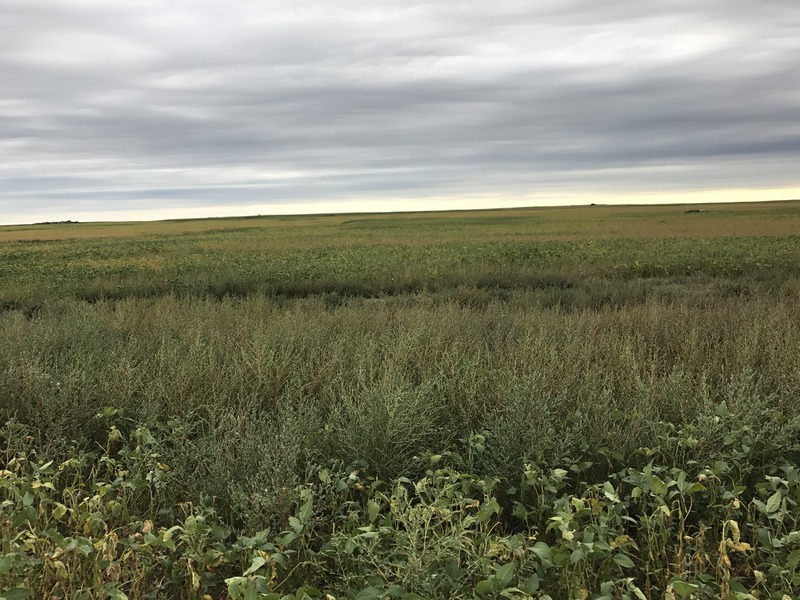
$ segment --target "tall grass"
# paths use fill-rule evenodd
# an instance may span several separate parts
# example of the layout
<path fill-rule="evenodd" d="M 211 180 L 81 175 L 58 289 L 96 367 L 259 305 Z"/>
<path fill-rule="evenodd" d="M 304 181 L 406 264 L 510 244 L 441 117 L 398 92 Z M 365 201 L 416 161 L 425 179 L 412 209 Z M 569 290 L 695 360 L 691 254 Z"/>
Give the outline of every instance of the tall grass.
<path fill-rule="evenodd" d="M 133 427 L 180 427 L 182 440 L 172 448 L 171 465 L 186 483 L 177 496 L 208 493 L 227 501 L 250 492 L 275 496 L 277 487 L 302 479 L 309 461 L 336 459 L 346 463 L 363 460 L 380 476 L 392 477 L 413 472 L 424 452 L 443 448 L 472 431 L 487 430 L 494 441 L 486 467 L 496 473 L 512 472 L 530 458 L 555 460 L 584 446 L 614 448 L 626 461 L 638 447 L 647 446 L 658 422 L 688 423 L 723 402 L 744 422 L 758 428 L 764 410 L 796 415 L 800 378 L 800 309 L 794 284 L 769 297 L 728 296 L 707 305 L 692 296 L 666 303 L 653 299 L 631 305 L 579 310 L 539 306 L 535 293 L 517 292 L 500 301 L 466 289 L 456 298 L 425 294 L 370 300 L 352 299 L 331 308 L 325 297 L 283 302 L 258 297 L 218 301 L 174 299 L 103 301 L 94 304 L 66 301 L 46 305 L 34 319 L 18 311 L 0 315 L 5 342 L 0 348 L 0 411 L 32 426 L 42 447 L 66 453 L 75 439 L 90 446 L 104 442 L 107 425 L 96 417 L 107 405 L 119 409 Z"/>

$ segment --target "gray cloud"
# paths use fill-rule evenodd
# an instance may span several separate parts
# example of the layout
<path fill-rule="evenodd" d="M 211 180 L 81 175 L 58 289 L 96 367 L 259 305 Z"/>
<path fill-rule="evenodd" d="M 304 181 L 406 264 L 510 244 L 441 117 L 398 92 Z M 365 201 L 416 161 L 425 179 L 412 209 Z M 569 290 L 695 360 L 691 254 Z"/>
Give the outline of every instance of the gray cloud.
<path fill-rule="evenodd" d="M 799 186 L 796 166 L 800 158 L 800 13 L 795 0 L 712 0 L 708 2 L 570 1 L 426 2 L 187 1 L 4 0 L 0 18 L 0 221 L 13 221 L 16 215 L 109 211 L 134 208 L 228 206 L 356 199 L 423 198 L 427 196 L 628 193 Z"/>

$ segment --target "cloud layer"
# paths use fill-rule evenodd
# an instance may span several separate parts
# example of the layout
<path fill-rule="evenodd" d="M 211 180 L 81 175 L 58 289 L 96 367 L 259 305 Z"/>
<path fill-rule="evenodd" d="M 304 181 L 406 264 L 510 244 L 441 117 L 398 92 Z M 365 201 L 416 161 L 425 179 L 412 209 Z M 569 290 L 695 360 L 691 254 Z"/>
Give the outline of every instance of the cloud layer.
<path fill-rule="evenodd" d="M 800 153 L 800 12 L 796 0 L 616 1 L 599 3 L 590 0 L 463 2 L 337 1 L 3 0 L 0 17 L 0 222 L 12 222 L 28 215 L 113 214 L 119 211 L 200 210 L 279 205 L 302 207 L 310 202 L 339 206 L 354 199 L 388 211 L 430 198 L 510 198 L 799 187 Z"/>

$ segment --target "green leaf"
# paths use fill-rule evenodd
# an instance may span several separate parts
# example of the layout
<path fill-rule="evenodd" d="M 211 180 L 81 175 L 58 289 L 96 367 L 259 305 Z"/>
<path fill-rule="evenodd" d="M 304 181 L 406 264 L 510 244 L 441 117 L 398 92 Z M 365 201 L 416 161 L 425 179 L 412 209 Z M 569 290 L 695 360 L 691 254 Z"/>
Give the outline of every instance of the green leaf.
<path fill-rule="evenodd" d="M 219 525 L 213 525 L 210 530 L 213 537 L 218 540 L 221 541 L 225 540 L 230 534 L 230 531 Z"/>
<path fill-rule="evenodd" d="M 374 500 L 370 499 L 367 505 L 368 518 L 370 523 L 374 523 L 378 516 L 380 509 L 380 504 Z"/>
<path fill-rule="evenodd" d="M 238 598 L 244 594 L 245 587 L 247 583 L 247 579 L 244 577 L 233 577 L 225 580 L 227 585 L 228 593 L 234 600 Z"/>
<path fill-rule="evenodd" d="M 284 568 L 288 568 L 287 567 L 286 561 L 283 554 L 279 552 L 276 552 L 270 555 L 270 560 L 274 562 Z"/>
<path fill-rule="evenodd" d="M 0 575 L 4 575 L 9 572 L 13 564 L 15 554 L 7 554 L 0 557 Z"/>
<path fill-rule="evenodd" d="M 550 547 L 544 542 L 537 542 L 531 550 L 533 551 L 542 562 L 552 562 L 552 552 Z"/>
<path fill-rule="evenodd" d="M 185 521 L 183 527 L 187 534 L 193 534 L 197 533 L 197 521 L 195 517 L 190 515 Z"/>
<path fill-rule="evenodd" d="M 266 559 L 261 556 L 257 556 L 253 558 L 250 566 L 243 574 L 243 576 L 247 576 L 253 574 L 259 569 L 267 563 Z"/>
<path fill-rule="evenodd" d="M 70 541 L 66 547 L 67 550 L 77 549 L 80 552 L 85 556 L 90 556 L 94 551 L 94 547 L 91 541 L 84 537 L 76 537 Z"/>
<path fill-rule="evenodd" d="M 770 514 L 775 512 L 779 509 L 781 505 L 782 495 L 779 490 L 769 497 L 766 503 L 766 512 Z"/>
<path fill-rule="evenodd" d="M 733 578 L 730 582 L 730 586 L 731 590 L 735 595 L 738 600 L 740 598 L 750 600 L 755 600 L 753 596 L 749 594 L 746 587 L 739 581 Z"/>
<path fill-rule="evenodd" d="M 644 594 L 641 589 L 634 584 L 633 578 L 629 578 L 626 583 L 627 583 L 628 590 L 634 594 L 638 600 L 648 600 Z"/>
<path fill-rule="evenodd" d="M 311 494 L 310 490 L 304 490 L 304 493 L 306 496 L 305 500 L 300 508 L 299 514 L 299 518 L 302 523 L 308 523 L 313 515 L 313 497 Z"/>
<path fill-rule="evenodd" d="M 540 582 L 538 574 L 534 573 L 527 580 L 525 584 L 525 592 L 530 595 L 534 594 L 538 590 L 540 586 Z"/>
<path fill-rule="evenodd" d="M 372 586 L 368 586 L 356 595 L 355 600 L 381 600 L 385 594 L 380 590 Z"/>
<path fill-rule="evenodd" d="M 498 568 L 494 576 L 496 579 L 499 588 L 506 588 L 510 583 L 513 577 L 515 567 L 515 563 L 508 563 Z"/>
<path fill-rule="evenodd" d="M 786 560 L 786 566 L 792 569 L 796 568 L 799 563 L 800 565 L 800 549 L 790 552 Z"/>
<path fill-rule="evenodd" d="M 692 594 L 693 592 L 697 590 L 699 586 L 680 580 L 675 580 L 671 582 L 672 588 L 675 592 L 681 598 L 685 598 Z"/>
<path fill-rule="evenodd" d="M 647 479 L 650 488 L 653 493 L 657 495 L 663 495 L 667 493 L 668 489 L 667 485 L 658 477 L 654 475 L 650 475 Z"/>
<path fill-rule="evenodd" d="M 67 512 L 67 507 L 64 505 L 59 503 L 55 503 L 55 507 L 52 513 L 53 518 L 56 520 L 61 520 Z"/>
<path fill-rule="evenodd" d="M 13 527 L 19 527 L 28 521 L 32 524 L 36 522 L 37 517 L 37 513 L 36 509 L 32 507 L 28 507 L 18 512 L 12 517 L 11 522 Z"/>
<path fill-rule="evenodd" d="M 377 531 L 366 531 L 366 532 L 358 534 L 359 539 L 360 538 L 367 539 L 375 539 L 379 537 L 380 533 Z"/>
<path fill-rule="evenodd" d="M 569 560 L 572 565 L 580 561 L 586 557 L 586 553 L 584 549 L 579 547 L 574 550 L 570 555 Z"/>
<path fill-rule="evenodd" d="M 6 600 L 23 600 L 27 598 L 31 595 L 31 591 L 29 589 L 21 587 L 17 587 L 1 593 L 2 597 Z"/>
<path fill-rule="evenodd" d="M 476 592 L 482 595 L 486 595 L 492 593 L 494 589 L 493 584 L 488 580 L 482 580 L 476 584 L 475 589 Z"/>
<path fill-rule="evenodd" d="M 603 486 L 604 492 L 605 497 L 615 503 L 620 502 L 620 499 L 615 490 L 613 486 L 610 482 L 606 481 Z"/>
<path fill-rule="evenodd" d="M 107 585 L 104 590 L 110 600 L 128 600 L 128 596 L 123 592 L 115 585 Z"/>
<path fill-rule="evenodd" d="M 284 546 L 290 546 L 294 541 L 298 539 L 298 535 L 293 531 L 291 531 L 284 534 L 280 539 Z M 291 522 L 291 517 L 290 518 L 290 524 Z"/>
<path fill-rule="evenodd" d="M 296 517 L 290 516 L 288 520 L 289 524 L 294 531 L 298 534 L 302 532 L 303 528 L 303 523 Z"/>
<path fill-rule="evenodd" d="M 528 516 L 528 511 L 522 503 L 515 501 L 513 510 L 512 515 L 520 519 L 524 519 Z"/>
<path fill-rule="evenodd" d="M 625 568 L 632 568 L 635 566 L 633 562 L 629 556 L 622 553 L 618 553 L 613 556 L 614 563 L 615 561 L 620 567 Z"/>
<path fill-rule="evenodd" d="M 445 569 L 445 574 L 452 580 L 457 580 L 461 578 L 462 572 L 459 565 L 457 560 L 453 558 L 448 564 Z"/>

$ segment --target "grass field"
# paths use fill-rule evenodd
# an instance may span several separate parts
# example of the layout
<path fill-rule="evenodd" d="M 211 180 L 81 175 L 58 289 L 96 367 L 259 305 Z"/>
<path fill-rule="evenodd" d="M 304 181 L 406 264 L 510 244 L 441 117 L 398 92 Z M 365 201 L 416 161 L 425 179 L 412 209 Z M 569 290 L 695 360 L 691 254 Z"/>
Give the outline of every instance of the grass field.
<path fill-rule="evenodd" d="M 522 289 L 570 285 L 598 278 L 724 276 L 780 277 L 798 272 L 800 261 L 797 239 L 800 231 L 800 202 L 706 206 L 703 213 L 687 214 L 685 206 L 651 207 L 594 207 L 438 213 L 301 217 L 271 217 L 147 223 L 47 225 L 0 227 L 0 304 L 14 308 L 40 304 L 44 300 L 71 297 L 87 299 L 149 298 L 176 295 L 180 297 L 261 295 L 300 297 L 324 293 L 368 297 L 459 287 Z"/>
<path fill-rule="evenodd" d="M 741 205 L 549 208 L 466 212 L 238 218 L 148 223 L 99 223 L 0 227 L 0 400 L 3 473 L 0 482 L 0 595 L 9 598 L 404 598 L 621 598 L 785 598 L 800 588 L 800 201 Z"/>

